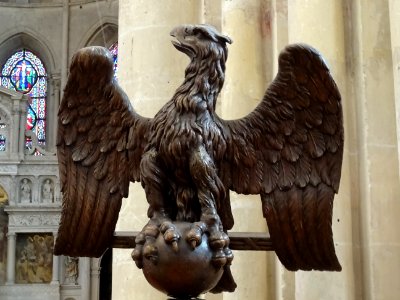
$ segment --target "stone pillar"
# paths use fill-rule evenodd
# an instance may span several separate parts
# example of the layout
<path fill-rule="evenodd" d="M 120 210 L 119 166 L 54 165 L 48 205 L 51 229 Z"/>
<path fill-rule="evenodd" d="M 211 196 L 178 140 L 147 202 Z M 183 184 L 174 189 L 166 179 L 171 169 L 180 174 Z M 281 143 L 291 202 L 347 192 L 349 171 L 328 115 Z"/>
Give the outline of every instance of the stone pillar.
<path fill-rule="evenodd" d="M 362 276 L 358 276 L 357 284 L 362 292 L 359 298 L 368 300 L 373 299 L 397 299 L 400 292 L 400 286 L 397 279 L 400 275 L 400 236 L 397 229 L 400 224 L 398 215 L 400 211 L 399 160 L 399 125 L 398 70 L 395 63 L 399 61 L 394 54 L 399 45 L 399 32 L 398 17 L 400 12 L 398 4 L 393 1 L 383 0 L 378 4 L 371 0 L 358 0 L 349 5 L 349 9 L 352 22 L 351 27 L 353 53 L 351 58 L 353 63 L 354 97 L 357 114 L 356 132 L 357 136 L 355 147 L 357 151 L 358 181 L 359 187 L 358 191 L 359 199 L 354 204 L 359 208 L 358 215 L 359 225 L 358 232 L 360 236 L 358 242 L 360 256 L 358 267 L 362 272 Z"/>
<path fill-rule="evenodd" d="M 10 148 L 9 150 L 10 154 L 16 157 L 19 157 L 21 153 L 20 146 L 21 130 L 24 134 L 26 119 L 26 114 L 27 96 L 20 94 L 11 96 L 12 104 L 12 115 L 10 121 L 10 125 L 12 125 L 9 129 L 9 136 L 7 137 L 10 142 L 9 144 Z M 23 151 L 22 154 L 23 156 Z"/>
<path fill-rule="evenodd" d="M 60 272 L 59 267 L 60 261 L 59 256 L 57 256 L 53 255 L 52 275 L 52 279 L 51 284 L 58 285 L 60 284 L 59 276 Z M 53 232 L 54 241 L 56 240 L 57 236 L 57 232 Z"/>
<path fill-rule="evenodd" d="M 199 17 L 200 23 L 213 25 L 215 27 L 219 30 L 221 30 L 222 24 L 222 2 L 224 1 L 218 0 L 204 0 L 199 4 L 201 5 L 199 9 Z"/>
<path fill-rule="evenodd" d="M 271 0 L 271 7 L 267 11 L 264 23 L 270 24 L 271 39 L 271 43 L 272 63 L 273 69 L 271 80 L 273 76 L 277 73 L 278 67 L 278 57 L 280 52 L 288 43 L 288 0 Z M 264 27 L 268 30 L 268 25 Z"/>
<path fill-rule="evenodd" d="M 14 125 L 11 130 L 8 138 L 10 139 L 10 137 L 12 141 L 10 144 L 11 151 L 10 152 L 14 154 L 18 152 L 18 144 L 19 120 L 20 116 L 19 103 L 19 96 L 18 98 L 14 97 L 12 97 L 13 102 L 12 121 L 11 121 Z"/>
<path fill-rule="evenodd" d="M 393 71 L 394 80 L 395 98 L 397 121 L 397 140 L 400 140 L 400 25 L 397 20 L 400 16 L 400 2 L 395 0 L 391 0 L 389 8 L 390 14 L 391 43 L 392 49 Z"/>
<path fill-rule="evenodd" d="M 99 258 L 91 258 L 90 261 L 91 268 L 90 269 L 90 282 L 91 300 L 98 300 L 99 298 L 100 284 L 100 272 L 101 268 L 100 265 L 101 259 Z M 118 279 L 114 277 L 114 280 L 118 280 Z"/>
<path fill-rule="evenodd" d="M 25 150 L 25 139 L 26 119 L 27 108 L 26 105 L 26 99 L 24 96 L 24 101 L 22 101 L 21 100 L 19 110 L 20 108 L 19 123 L 19 129 L 18 146 L 18 150 L 19 158 L 22 159 L 24 158 Z"/>
<path fill-rule="evenodd" d="M 172 45 L 169 33 L 176 25 L 199 22 L 199 8 L 202 1 L 192 0 L 166 0 L 161 3 L 156 0 L 137 1 L 125 0 L 119 0 L 119 62 L 118 79 L 121 86 L 127 93 L 136 111 L 144 116 L 153 117 L 156 112 L 172 97 L 175 90 L 183 80 L 185 68 L 189 61 L 185 55 L 177 51 Z M 116 249 L 113 253 L 113 277 L 119 280 L 113 280 L 112 299 L 132 299 L 133 295 L 138 299 L 144 299 L 165 300 L 166 296 L 158 292 L 148 284 L 143 275 L 141 270 L 137 269 L 130 256 L 131 250 L 122 250 Z M 116 230 L 140 230 L 148 222 L 147 213 L 148 205 L 140 184 L 136 183 L 131 186 L 129 198 L 123 202 Z"/>
<path fill-rule="evenodd" d="M 15 273 L 16 245 L 16 233 L 14 232 L 9 232 L 7 235 L 8 240 L 7 243 L 7 275 L 6 284 L 15 284 Z"/>
<path fill-rule="evenodd" d="M 296 272 L 294 285 L 295 299 L 353 299 L 355 288 L 354 284 L 353 239 L 353 222 L 351 213 L 352 209 L 351 182 L 350 169 L 351 154 L 349 147 L 351 126 L 348 122 L 352 110 L 347 92 L 346 46 L 345 31 L 345 9 L 341 1 L 333 1 L 304 0 L 300 1 L 288 1 L 288 31 L 289 43 L 295 43 L 299 42 L 311 45 L 321 52 L 331 70 L 332 75 L 336 82 L 342 95 L 344 113 L 346 138 L 340 192 L 336 197 L 334 202 L 333 223 L 333 230 L 336 252 L 343 268 L 342 273 L 322 272 Z"/>
<path fill-rule="evenodd" d="M 267 86 L 271 71 L 269 67 L 271 58 L 270 50 L 267 46 L 271 44 L 271 37 L 268 25 L 265 21 L 270 7 L 268 1 L 256 0 L 247 1 L 222 1 L 222 33 L 228 35 L 233 41 L 232 45 L 228 45 L 229 53 L 226 65 L 226 74 L 224 87 L 217 105 L 219 109 L 218 114 L 225 119 L 231 119 L 240 118 L 252 111 L 262 98 Z M 232 272 L 238 286 L 234 293 L 224 293 L 222 299 L 268 299 L 267 260 L 270 254 L 265 252 L 256 252 L 234 251 L 235 256 L 232 265 Z M 231 231 L 252 232 L 265 232 L 267 228 L 265 220 L 262 215 L 260 195 L 239 195 L 232 192 L 230 196 L 232 209 L 235 220 L 235 225 Z"/>
<path fill-rule="evenodd" d="M 269 6 L 264 13 L 262 24 L 264 35 L 271 38 L 264 39 L 265 43 L 270 45 L 270 49 L 266 46 L 272 59 L 267 66 L 268 71 L 266 75 L 268 83 L 272 81 L 278 72 L 278 59 L 280 52 L 289 44 L 288 19 L 288 0 L 271 0 Z M 274 253 L 269 253 L 267 263 L 268 279 L 267 293 L 268 291 L 268 298 L 279 300 L 288 300 L 295 299 L 295 273 L 287 271 Z"/>
<path fill-rule="evenodd" d="M 59 256 L 57 256 L 53 255 L 53 259 L 52 274 L 52 279 L 51 284 L 59 284 Z"/>
<path fill-rule="evenodd" d="M 228 59 L 226 65 L 226 73 L 224 86 L 220 100 L 221 110 L 220 114 L 223 118 L 228 119 L 240 118 L 244 116 L 255 108 L 260 101 L 268 85 L 267 79 L 271 77 L 271 70 L 270 66 L 271 56 L 271 50 L 265 46 L 271 43 L 271 33 L 268 25 L 264 25 L 260 26 L 260 22 L 263 24 L 269 22 L 266 20 L 270 6 L 262 0 L 253 0 L 245 1 L 241 1 L 224 1 L 222 7 L 222 32 L 232 38 L 233 43 L 228 45 L 229 51 Z"/>
<path fill-rule="evenodd" d="M 82 299 L 88 300 L 91 299 L 90 296 L 91 292 L 90 290 L 91 286 L 90 279 L 90 260 L 92 260 L 88 257 L 83 257 L 79 258 L 79 276 L 78 281 L 81 287 Z"/>
<path fill-rule="evenodd" d="M 52 92 L 53 97 L 48 100 L 48 106 L 47 129 L 47 135 L 46 148 L 51 151 L 55 151 L 57 135 L 57 119 L 58 111 L 60 103 L 60 87 L 61 81 L 60 75 L 52 75 L 50 80 L 50 84 Z"/>
<path fill-rule="evenodd" d="M 69 10 L 70 12 L 69 4 L 69 0 L 65 0 L 64 2 L 63 0 L 62 16 L 63 14 L 62 21 L 62 43 L 61 72 L 61 95 L 62 97 L 64 87 L 65 87 L 67 81 L 69 52 Z"/>

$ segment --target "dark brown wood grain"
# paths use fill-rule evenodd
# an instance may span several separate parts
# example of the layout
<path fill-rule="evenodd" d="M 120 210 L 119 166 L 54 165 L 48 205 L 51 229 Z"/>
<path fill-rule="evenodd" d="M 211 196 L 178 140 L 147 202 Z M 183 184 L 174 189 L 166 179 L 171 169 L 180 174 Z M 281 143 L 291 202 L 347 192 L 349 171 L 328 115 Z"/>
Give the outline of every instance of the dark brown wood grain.
<path fill-rule="evenodd" d="M 228 235 L 230 239 L 230 248 L 233 250 L 260 251 L 274 251 L 274 249 L 270 238 L 268 234 L 264 233 L 242 232 L 230 232 Z M 132 249 L 136 247 L 135 239 L 139 232 L 118 231 L 115 232 L 112 244 L 112 248 Z"/>
<path fill-rule="evenodd" d="M 155 248 L 148 247 L 148 241 L 154 240 L 161 233 L 169 246 L 177 248 L 178 235 L 173 222 L 185 222 L 193 225 L 185 238 L 192 247 L 199 246 L 203 234 L 209 235 L 214 264 L 224 268 L 229 279 L 216 290 L 234 290 L 235 286 L 228 267 L 233 257 L 230 249 L 274 250 L 285 267 L 290 270 L 321 270 L 340 271 L 341 267 L 335 253 L 332 231 L 333 199 L 339 188 L 344 140 L 341 96 L 328 68 L 318 51 L 307 45 L 289 45 L 280 53 L 278 73 L 254 111 L 239 120 L 223 120 L 215 113 L 216 101 L 223 86 L 230 39 L 208 25 L 181 25 L 172 30 L 173 45 L 190 58 L 183 82 L 168 101 L 153 118 L 143 118 L 133 109 L 128 98 L 113 78 L 113 59 L 107 49 L 100 47 L 83 48 L 74 55 L 59 112 L 57 147 L 63 200 L 62 216 L 54 253 L 72 256 L 100 256 L 109 246 L 133 247 L 133 236 L 113 236 L 123 197 L 127 196 L 130 182 L 140 181 L 146 193 L 149 222 L 137 236 L 133 257 L 138 267 L 142 267 L 143 255 L 157 256 Z M 231 229 L 234 223 L 230 200 L 230 191 L 242 194 L 257 194 L 261 196 L 262 211 L 267 221 L 270 237 L 229 234 L 230 242 L 225 232 Z"/>

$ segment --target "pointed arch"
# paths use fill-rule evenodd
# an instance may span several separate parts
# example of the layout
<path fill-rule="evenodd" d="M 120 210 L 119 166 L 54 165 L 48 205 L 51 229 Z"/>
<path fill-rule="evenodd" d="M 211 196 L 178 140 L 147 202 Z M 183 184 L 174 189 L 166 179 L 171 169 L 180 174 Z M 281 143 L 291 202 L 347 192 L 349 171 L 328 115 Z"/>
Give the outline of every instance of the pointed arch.
<path fill-rule="evenodd" d="M 114 18 L 107 17 L 103 17 L 100 21 L 95 23 L 86 33 L 81 40 L 79 45 L 79 49 L 87 46 L 103 46 L 109 48 L 113 44 L 118 41 L 118 20 Z"/>
<path fill-rule="evenodd" d="M 31 50 L 34 54 L 40 54 L 40 57 L 44 64 L 49 74 L 53 73 L 56 69 L 54 50 L 49 46 L 50 44 L 45 37 L 27 28 L 20 28 L 16 27 L 13 31 L 9 31 L 6 35 L 0 36 L 0 65 L 4 65 L 6 61 L 15 51 L 20 49 L 27 48 Z"/>
<path fill-rule="evenodd" d="M 108 48 L 111 52 L 113 56 L 114 62 L 114 75 L 117 79 L 117 73 L 118 65 L 117 61 L 118 53 L 118 30 L 117 21 L 112 18 L 103 17 L 101 21 L 92 26 L 90 30 L 87 32 L 82 41 L 84 42 L 80 48 L 90 46 L 102 46 Z"/>
<path fill-rule="evenodd" d="M 12 57 L 18 53 L 24 53 L 21 61 L 24 65 L 25 59 L 31 60 L 26 63 L 31 65 L 31 69 L 39 71 L 36 75 L 43 74 L 38 76 L 39 80 L 33 80 L 31 86 L 25 90 L 18 88 L 14 84 L 14 88 L 9 84 L 12 76 L 10 72 L 2 72 L 1 77 L 2 80 L 1 85 L 25 93 L 29 93 L 27 121 L 27 130 L 32 130 L 37 137 L 40 144 L 44 146 L 46 139 L 46 133 L 48 128 L 47 124 L 48 98 L 48 79 L 56 68 L 54 56 L 49 44 L 43 36 L 24 27 L 25 28 L 15 28 L 13 32 L 8 32 L 6 36 L 0 37 L 0 66 L 2 69 Z M 27 136 L 26 141 L 26 147 L 30 149 L 32 143 L 31 139 Z M 12 65 L 13 70 L 18 66 Z M 25 54 L 29 54 L 29 59 Z M 32 74 L 36 73 L 32 70 Z M 6 80 L 8 76 L 10 80 Z M 33 67 L 32 63 L 36 64 Z"/>
<path fill-rule="evenodd" d="M 16 51 L 6 60 L 5 64 L 1 66 L 0 85 L 18 92 L 29 95 L 29 98 L 27 104 L 27 118 L 26 129 L 34 132 L 40 144 L 44 146 L 46 138 L 46 107 L 48 88 L 48 74 L 46 69 L 43 64 L 42 60 L 36 55 L 25 47 Z M 26 144 L 27 148 L 32 148 L 32 139 L 26 138 Z"/>

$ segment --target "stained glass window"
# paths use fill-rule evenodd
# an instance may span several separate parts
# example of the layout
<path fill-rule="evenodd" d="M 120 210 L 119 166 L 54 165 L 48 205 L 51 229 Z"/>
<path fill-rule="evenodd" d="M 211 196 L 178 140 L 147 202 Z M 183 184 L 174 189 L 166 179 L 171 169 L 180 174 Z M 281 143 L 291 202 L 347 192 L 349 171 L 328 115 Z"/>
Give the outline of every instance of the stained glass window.
<path fill-rule="evenodd" d="M 0 152 L 6 151 L 6 137 L 4 135 L 0 134 Z"/>
<path fill-rule="evenodd" d="M 112 55 L 113 55 L 114 63 L 114 76 L 117 80 L 118 63 L 118 42 L 115 42 L 114 44 L 109 47 L 109 49 Z"/>
<path fill-rule="evenodd" d="M 34 132 L 38 139 L 39 144 L 45 144 L 46 136 L 45 130 L 46 126 L 46 107 L 47 85 L 47 72 L 42 62 L 37 56 L 27 49 L 23 49 L 13 54 L 6 62 L 1 70 L 0 79 L 0 84 L 5 87 L 28 95 L 29 97 L 27 111 L 27 118 L 26 129 Z M 26 145 L 29 149 L 32 141 L 29 139 L 26 140 Z"/>

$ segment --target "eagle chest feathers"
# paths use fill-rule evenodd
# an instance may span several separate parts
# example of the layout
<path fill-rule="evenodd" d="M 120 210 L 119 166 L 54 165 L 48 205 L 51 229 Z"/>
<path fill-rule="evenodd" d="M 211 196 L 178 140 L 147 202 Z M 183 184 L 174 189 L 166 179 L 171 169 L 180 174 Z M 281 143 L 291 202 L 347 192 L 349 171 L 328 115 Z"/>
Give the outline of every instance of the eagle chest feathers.
<path fill-rule="evenodd" d="M 208 110 L 208 106 L 206 101 L 197 96 L 187 96 L 185 100 L 185 108 L 179 107 L 175 98 L 162 111 L 155 119 L 155 127 L 154 142 L 156 150 L 163 166 L 170 170 L 175 170 L 175 173 L 188 179 L 188 169 L 190 166 L 190 161 L 193 150 L 199 148 L 200 146 L 204 147 L 209 156 L 217 160 L 223 156 L 226 148 L 221 129 L 215 121 L 211 111 Z"/>

